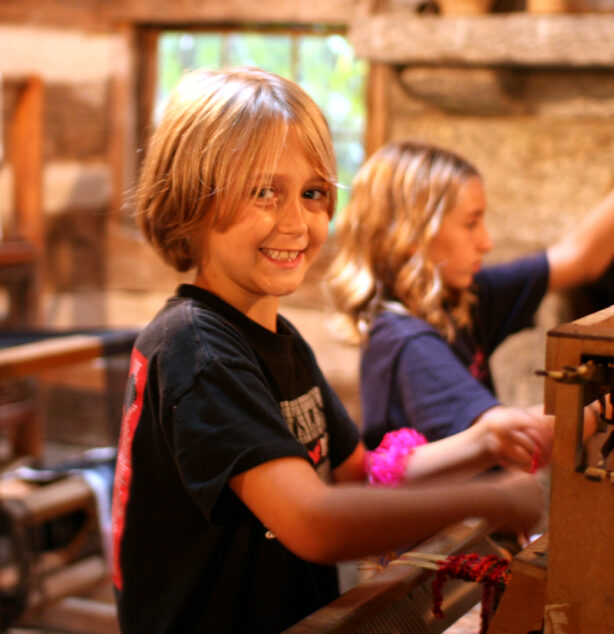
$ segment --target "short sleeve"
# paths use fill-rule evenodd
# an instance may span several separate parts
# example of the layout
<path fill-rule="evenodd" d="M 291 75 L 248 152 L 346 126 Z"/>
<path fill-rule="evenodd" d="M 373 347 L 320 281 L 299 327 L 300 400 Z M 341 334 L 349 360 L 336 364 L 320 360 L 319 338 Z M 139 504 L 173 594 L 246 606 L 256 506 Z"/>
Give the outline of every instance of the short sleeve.
<path fill-rule="evenodd" d="M 200 372 L 192 389 L 188 390 L 173 408 L 172 415 L 166 425 L 165 434 L 171 452 L 185 486 L 209 522 L 219 524 L 235 521 L 247 510 L 226 485 L 231 477 L 267 461 L 288 456 L 309 458 L 305 448 L 290 432 L 262 375 L 248 364 L 232 364 L 212 363 Z"/>
<path fill-rule="evenodd" d="M 333 470 L 344 462 L 353 452 L 360 441 L 360 431 L 353 420 L 349 416 L 345 407 L 336 393 L 322 375 L 322 381 L 321 385 L 328 424 L 328 430 L 330 438 L 330 451 L 331 469 Z"/>
<path fill-rule="evenodd" d="M 399 356 L 392 389 L 389 415 L 394 428 L 410 426 L 424 434 L 430 442 L 466 430 L 479 415 L 499 403 L 491 393 L 472 376 L 453 353 L 447 343 L 437 334 L 426 332 L 407 340 Z"/>
<path fill-rule="evenodd" d="M 547 290 L 549 275 L 548 261 L 545 253 L 541 252 L 511 262 L 494 265 L 486 268 L 476 275 L 476 286 L 478 290 L 478 305 L 475 330 L 483 348 L 489 354 L 508 336 L 532 325 L 535 314 Z"/>

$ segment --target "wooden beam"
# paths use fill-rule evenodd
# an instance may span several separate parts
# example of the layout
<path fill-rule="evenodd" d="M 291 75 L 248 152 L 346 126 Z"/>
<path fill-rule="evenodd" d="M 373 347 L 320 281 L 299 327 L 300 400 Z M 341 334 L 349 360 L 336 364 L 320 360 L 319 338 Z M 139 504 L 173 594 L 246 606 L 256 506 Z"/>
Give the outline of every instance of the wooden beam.
<path fill-rule="evenodd" d="M 136 129 L 137 112 L 136 107 L 136 81 L 135 77 L 136 43 L 136 31 L 134 26 L 126 23 L 117 26 L 116 50 L 114 56 L 117 62 L 111 85 L 112 102 L 111 107 L 111 125 L 109 149 L 109 161 L 112 167 L 112 188 L 110 209 L 112 220 L 119 223 L 126 217 L 130 198 L 126 194 L 134 185 L 136 177 L 136 159 L 135 155 L 137 134 Z"/>
<path fill-rule="evenodd" d="M 139 330 L 128 329 L 121 331 L 111 331 L 102 336 L 82 334 L 55 336 L 38 341 L 0 349 L 0 380 L 23 377 L 63 365 L 87 361 L 100 357 L 129 352 Z"/>
<path fill-rule="evenodd" d="M 389 103 L 388 90 L 391 83 L 391 68 L 385 64 L 371 62 L 369 66 L 366 90 L 366 108 L 367 116 L 364 140 L 366 159 L 388 140 Z M 389 9 L 389 0 L 364 0 L 361 8 L 363 16 L 373 16 L 384 13 Z"/>
<path fill-rule="evenodd" d="M 136 60 L 137 70 L 136 74 L 137 88 L 136 101 L 137 113 L 135 134 L 140 157 L 143 158 L 151 130 L 152 118 L 155 104 L 158 70 L 158 44 L 160 32 L 160 28 L 150 27 L 148 28 L 138 28 L 136 35 Z"/>
<path fill-rule="evenodd" d="M 154 2 L 142 2 L 142 0 L 113 0 L 107 3 L 106 11 L 110 19 L 128 20 L 145 24 L 181 24 L 185 25 L 201 23 L 265 23 L 310 24 L 316 23 L 333 24 L 346 24 L 359 8 L 362 0 L 311 0 L 307 2 L 298 2 L 290 0 L 226 0 L 222 3 L 218 0 L 158 0 Z"/>
<path fill-rule="evenodd" d="M 451 591 L 452 583 L 444 592 L 451 592 L 444 605 L 445 620 L 438 621 L 437 628 L 430 626 L 433 618 L 430 612 L 432 601 L 430 582 L 434 575 L 434 571 L 411 565 L 395 565 L 391 564 L 346 592 L 337 599 L 285 630 L 283 634 L 348 634 L 358 631 L 398 631 L 399 626 L 405 626 L 405 631 L 442 631 L 478 602 L 482 589 L 476 584 L 460 582 Z M 415 547 L 416 552 L 436 554 L 444 557 L 469 551 L 481 554 L 494 554 L 500 551 L 486 538 L 492 528 L 484 520 L 467 520 L 448 527 Z M 412 593 L 425 583 L 427 590 L 419 600 Z M 429 607 L 425 612 L 422 598 L 428 596 Z M 385 615 L 394 614 L 388 623 Z M 408 627 L 410 618 L 412 627 Z"/>
<path fill-rule="evenodd" d="M 77 596 L 68 596 L 46 606 L 28 618 L 26 622 L 31 626 L 40 628 L 44 627 L 54 631 L 79 632 L 90 634 L 119 634 L 120 630 L 117 617 L 117 610 L 114 603 L 99 601 Z"/>
<path fill-rule="evenodd" d="M 44 247 L 44 229 L 42 211 L 42 177 L 43 109 L 44 87 L 40 77 L 29 77 L 20 88 L 13 116 L 9 126 L 9 162 L 13 165 L 15 186 L 16 230 L 20 238 L 28 241 L 34 245 L 40 257 Z"/>
<path fill-rule="evenodd" d="M 351 24 L 349 38 L 358 56 L 375 62 L 399 65 L 530 66 L 543 67 L 614 67 L 614 15 L 556 15 L 500 14 L 468 16 L 421 16 L 405 11 L 399 11 L 359 18 Z"/>
<path fill-rule="evenodd" d="M 510 566 L 511 576 L 510 581 L 502 596 L 488 629 L 488 634 L 521 634 L 541 631 L 544 615 L 546 584 L 548 545 L 548 534 L 546 533 L 530 544 L 513 559 Z"/>
<path fill-rule="evenodd" d="M 102 346 L 101 339 L 95 336 L 74 335 L 61 337 L 0 349 L 0 380 L 33 375 L 40 371 L 52 368 L 58 365 L 89 360 L 102 356 Z"/>
<path fill-rule="evenodd" d="M 370 156 L 388 140 L 388 115 L 389 109 L 388 88 L 391 82 L 392 69 L 388 65 L 376 63 L 371 63 L 368 74 L 366 96 L 367 112 L 367 123 L 365 135 L 365 153 L 367 158 Z"/>

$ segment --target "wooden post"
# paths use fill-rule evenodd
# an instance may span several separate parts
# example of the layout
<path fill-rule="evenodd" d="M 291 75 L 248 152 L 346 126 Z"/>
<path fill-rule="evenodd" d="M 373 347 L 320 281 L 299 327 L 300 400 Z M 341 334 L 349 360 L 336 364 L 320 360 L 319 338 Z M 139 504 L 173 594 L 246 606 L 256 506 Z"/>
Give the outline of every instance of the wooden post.
<path fill-rule="evenodd" d="M 43 125 L 44 84 L 39 77 L 29 77 L 20 85 L 13 114 L 8 126 L 8 143 L 7 160 L 13 166 L 15 216 L 6 228 L 5 241 L 2 245 L 0 260 L 5 267 L 11 301 L 9 320 L 11 326 L 35 325 L 40 320 L 38 299 L 43 282 L 42 270 L 45 254 L 45 233 L 42 203 Z M 17 325 L 16 320 L 22 321 Z"/>
<path fill-rule="evenodd" d="M 555 381 L 550 377 L 546 392 L 548 411 L 555 414 L 555 427 L 551 479 L 551 495 L 548 537 L 518 556 L 512 565 L 512 578 L 489 630 L 489 634 L 522 634 L 540 628 L 542 621 L 545 633 L 578 634 L 605 634 L 611 631 L 614 620 L 614 593 L 611 582 L 611 573 L 614 568 L 614 550 L 611 545 L 611 528 L 614 522 L 614 473 L 610 468 L 603 479 L 588 478 L 584 472 L 588 462 L 582 448 L 583 406 L 595 398 L 595 389 L 592 383 Z M 556 372 L 567 367 L 575 368 L 590 361 L 609 368 L 614 358 L 614 305 L 606 309 L 551 330 L 548 334 L 547 371 Z M 603 389 L 613 388 L 604 382 Z"/>
<path fill-rule="evenodd" d="M 614 593 L 611 582 L 611 573 L 614 568 L 614 550 L 611 546 L 610 534 L 614 518 L 614 485 L 608 480 L 591 482 L 584 474 L 579 466 L 578 437 L 581 432 L 582 408 L 588 399 L 582 386 L 557 383 L 555 399 L 555 431 L 552 470 L 548 567 L 546 593 L 546 622 L 566 617 L 568 625 L 565 631 L 573 634 L 609 632 L 614 618 Z M 556 353 L 552 354 L 551 361 L 556 360 L 556 366 L 548 369 L 556 370 L 566 366 L 576 366 L 589 358 L 614 359 L 614 306 L 558 328 L 549 333 Z"/>
<path fill-rule="evenodd" d="M 157 54 L 160 29 L 152 27 L 141 27 L 136 34 L 136 46 L 137 84 L 136 107 L 137 111 L 135 135 L 140 158 L 144 157 L 144 154 L 151 131 L 152 119 L 155 105 L 158 69 L 158 58 Z"/>
<path fill-rule="evenodd" d="M 44 251 L 44 226 L 42 214 L 42 186 L 43 100 L 44 89 L 42 80 L 37 77 L 29 77 L 20 91 L 9 131 L 9 162 L 13 165 L 14 173 L 15 208 L 17 216 L 16 231 L 21 238 L 33 243 L 41 258 Z"/>
<path fill-rule="evenodd" d="M 388 88 L 391 80 L 392 71 L 388 65 L 369 61 L 369 67 L 366 92 L 367 117 L 365 135 L 365 154 L 367 158 L 388 141 Z M 388 0 L 369 0 L 365 4 L 364 12 L 371 15 L 385 11 L 388 4 Z"/>
<path fill-rule="evenodd" d="M 111 217 L 117 224 L 121 222 L 125 212 L 127 191 L 134 185 L 136 169 L 136 150 L 135 59 L 135 27 L 131 24 L 121 24 L 116 29 L 117 44 L 115 54 L 117 62 L 112 82 L 111 125 L 109 150 L 112 172 Z"/>

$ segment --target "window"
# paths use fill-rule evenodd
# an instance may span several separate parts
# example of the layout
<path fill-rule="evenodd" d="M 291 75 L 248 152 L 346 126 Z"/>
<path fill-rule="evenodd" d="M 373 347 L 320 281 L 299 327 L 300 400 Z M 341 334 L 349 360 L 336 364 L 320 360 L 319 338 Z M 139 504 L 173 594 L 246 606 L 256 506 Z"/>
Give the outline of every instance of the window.
<path fill-rule="evenodd" d="M 256 66 L 294 80 L 306 90 L 323 111 L 330 125 L 338 163 L 339 181 L 342 186 L 339 191 L 339 209 L 346 204 L 349 194 L 349 186 L 364 157 L 363 139 L 365 120 L 364 86 L 366 75 L 366 63 L 356 59 L 347 40 L 340 33 L 294 32 L 286 30 L 282 32 L 258 31 L 211 31 L 189 32 L 167 31 L 160 35 L 158 50 L 158 78 L 155 103 L 154 118 L 159 117 L 169 93 L 186 68 L 217 68 L 230 65 L 245 65 Z"/>

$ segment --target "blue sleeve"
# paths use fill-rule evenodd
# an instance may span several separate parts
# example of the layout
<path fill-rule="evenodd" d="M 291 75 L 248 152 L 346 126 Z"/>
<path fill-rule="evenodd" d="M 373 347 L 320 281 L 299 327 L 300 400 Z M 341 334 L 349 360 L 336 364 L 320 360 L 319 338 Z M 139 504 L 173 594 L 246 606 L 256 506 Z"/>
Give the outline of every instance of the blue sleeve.
<path fill-rule="evenodd" d="M 475 281 L 478 291 L 478 306 L 476 318 L 476 331 L 482 347 L 489 354 L 508 336 L 532 325 L 534 316 L 547 290 L 549 275 L 549 266 L 545 251 L 509 262 L 488 267 L 476 275 Z"/>
<path fill-rule="evenodd" d="M 493 394 L 474 378 L 456 357 L 445 340 L 436 333 L 425 333 L 407 340 L 399 357 L 394 379 L 390 412 L 394 428 L 410 426 L 424 434 L 430 442 L 466 430 L 475 419 L 488 409 L 499 404 Z"/>

